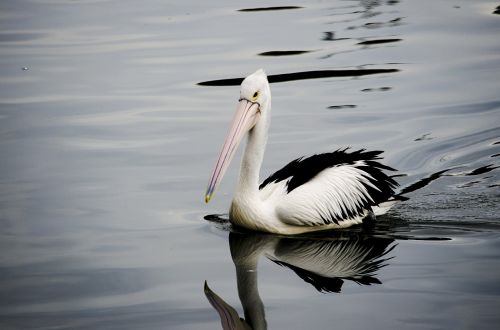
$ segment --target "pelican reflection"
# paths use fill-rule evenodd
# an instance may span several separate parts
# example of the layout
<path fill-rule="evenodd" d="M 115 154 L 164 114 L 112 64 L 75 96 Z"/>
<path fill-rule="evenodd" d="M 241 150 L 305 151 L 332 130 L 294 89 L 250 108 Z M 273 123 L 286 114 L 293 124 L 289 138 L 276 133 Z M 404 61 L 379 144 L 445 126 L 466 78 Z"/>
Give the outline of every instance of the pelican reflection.
<path fill-rule="evenodd" d="M 220 316 L 223 329 L 267 329 L 264 306 L 258 291 L 257 271 L 259 258 L 263 255 L 278 265 L 288 268 L 317 290 L 324 293 L 333 292 L 340 292 L 345 281 L 352 281 L 361 285 L 382 284 L 376 276 L 377 271 L 386 266 L 389 259 L 388 253 L 396 246 L 393 238 L 367 236 L 362 233 L 334 233 L 335 237 L 286 237 L 257 233 L 243 233 L 231 232 L 229 236 L 230 251 L 236 270 L 238 293 L 244 312 L 244 319 L 239 317 L 235 309 L 228 304 L 205 284 L 205 295 Z"/>

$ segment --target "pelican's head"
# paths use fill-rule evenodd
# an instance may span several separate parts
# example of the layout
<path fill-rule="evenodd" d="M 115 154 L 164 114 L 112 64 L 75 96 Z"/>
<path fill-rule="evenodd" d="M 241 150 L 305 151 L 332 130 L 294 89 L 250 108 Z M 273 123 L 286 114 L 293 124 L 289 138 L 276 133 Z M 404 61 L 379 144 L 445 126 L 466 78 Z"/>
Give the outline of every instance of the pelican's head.
<path fill-rule="evenodd" d="M 241 85 L 239 103 L 230 128 L 208 185 L 205 197 L 205 202 L 208 203 L 222 178 L 234 155 L 238 146 L 242 139 L 248 131 L 252 130 L 262 117 L 267 114 L 271 97 L 270 92 L 269 84 L 264 70 L 260 69 L 255 72 L 244 79 Z"/>
<path fill-rule="evenodd" d="M 261 112 L 267 110 L 267 105 L 270 99 L 270 90 L 268 81 L 267 76 L 263 69 L 260 69 L 245 78 L 241 84 L 240 95 L 240 102 L 244 100 L 253 103 L 257 103 L 259 106 L 259 111 Z"/>

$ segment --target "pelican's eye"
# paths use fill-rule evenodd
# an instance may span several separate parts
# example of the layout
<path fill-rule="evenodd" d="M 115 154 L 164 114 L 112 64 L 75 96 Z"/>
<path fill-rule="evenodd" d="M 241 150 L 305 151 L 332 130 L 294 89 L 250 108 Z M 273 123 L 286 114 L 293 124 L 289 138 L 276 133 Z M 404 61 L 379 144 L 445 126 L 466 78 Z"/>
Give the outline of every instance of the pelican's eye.
<path fill-rule="evenodd" d="M 253 95 L 252 97 L 252 101 L 255 102 L 257 99 L 260 93 L 258 92 L 260 91 L 256 91 Z"/>

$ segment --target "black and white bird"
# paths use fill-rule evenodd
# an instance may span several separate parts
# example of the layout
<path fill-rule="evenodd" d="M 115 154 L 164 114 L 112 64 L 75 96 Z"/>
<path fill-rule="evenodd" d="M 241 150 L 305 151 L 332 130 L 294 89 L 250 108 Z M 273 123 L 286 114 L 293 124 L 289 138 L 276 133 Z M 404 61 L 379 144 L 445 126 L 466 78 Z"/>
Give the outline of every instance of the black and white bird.
<path fill-rule="evenodd" d="M 248 133 L 248 140 L 242 161 L 239 179 L 230 210 L 230 221 L 235 225 L 255 230 L 287 235 L 345 227 L 361 223 L 364 218 L 385 214 L 400 198 L 393 193 L 398 184 L 390 177 L 385 174 L 382 170 L 395 171 L 379 162 L 381 151 L 351 151 L 347 148 L 331 152 L 294 160 L 259 184 L 259 175 L 267 140 L 271 116 L 271 93 L 267 77 L 262 68 L 244 79 L 241 85 L 239 103 L 230 128 L 208 185 L 204 201 L 208 203 L 227 169 L 242 138 Z"/>

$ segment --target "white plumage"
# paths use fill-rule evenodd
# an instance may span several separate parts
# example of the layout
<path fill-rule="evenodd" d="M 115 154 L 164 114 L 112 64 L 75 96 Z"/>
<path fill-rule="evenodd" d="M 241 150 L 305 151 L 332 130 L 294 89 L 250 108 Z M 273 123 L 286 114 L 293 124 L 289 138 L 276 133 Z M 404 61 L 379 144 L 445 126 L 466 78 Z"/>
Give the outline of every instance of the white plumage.
<path fill-rule="evenodd" d="M 243 136 L 248 132 L 248 141 L 242 161 L 239 180 L 230 209 L 230 221 L 236 225 L 251 229 L 281 234 L 296 234 L 305 232 L 345 227 L 361 223 L 365 217 L 384 214 L 401 196 L 395 197 L 393 189 L 397 186 L 396 182 L 381 171 L 394 169 L 378 163 L 380 151 L 369 151 L 361 150 L 350 152 L 346 149 L 294 160 L 283 168 L 272 175 L 259 185 L 259 174 L 264 154 L 271 114 L 271 94 L 267 77 L 263 70 L 259 70 L 242 81 L 240 96 L 240 102 L 208 186 L 205 200 L 208 202 L 226 170 Z"/>
<path fill-rule="evenodd" d="M 311 226 L 321 225 L 332 215 L 336 218 L 341 217 L 349 210 L 354 210 L 361 207 L 368 202 L 374 203 L 363 183 L 370 185 L 376 189 L 363 174 L 355 165 L 344 165 L 325 169 L 321 172 L 312 180 L 306 184 L 300 186 L 288 194 L 280 194 L 276 209 L 277 217 L 283 222 L 290 225 L 299 226 L 305 224 Z M 347 226 L 361 222 L 363 218 L 367 215 L 368 211 L 364 210 L 363 214 L 341 221 L 339 225 Z"/>

